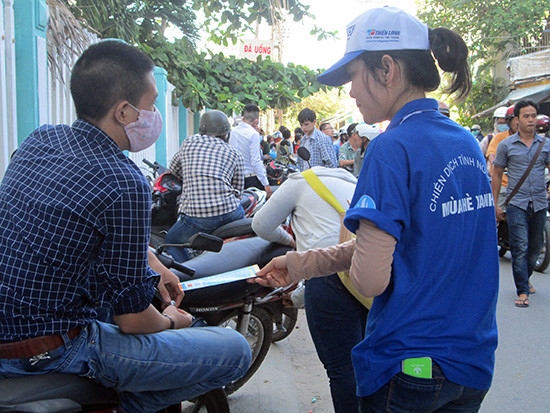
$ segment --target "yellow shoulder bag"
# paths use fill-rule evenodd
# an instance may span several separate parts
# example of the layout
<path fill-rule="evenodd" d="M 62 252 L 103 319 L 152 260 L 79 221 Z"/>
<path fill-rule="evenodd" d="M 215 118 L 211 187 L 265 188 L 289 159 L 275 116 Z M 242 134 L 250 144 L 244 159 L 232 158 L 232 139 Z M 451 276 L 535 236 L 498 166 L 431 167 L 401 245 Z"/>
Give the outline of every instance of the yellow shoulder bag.
<path fill-rule="evenodd" d="M 346 211 L 326 186 L 322 182 L 310 168 L 302 173 L 303 177 L 317 194 L 339 212 L 341 221 L 341 226 L 339 243 L 347 242 L 356 236 L 344 226 L 343 221 L 345 217 Z M 339 272 L 338 275 L 342 283 L 355 298 L 368 309 L 370 309 L 374 298 L 362 296 L 354 287 L 350 279 L 349 272 Z"/>

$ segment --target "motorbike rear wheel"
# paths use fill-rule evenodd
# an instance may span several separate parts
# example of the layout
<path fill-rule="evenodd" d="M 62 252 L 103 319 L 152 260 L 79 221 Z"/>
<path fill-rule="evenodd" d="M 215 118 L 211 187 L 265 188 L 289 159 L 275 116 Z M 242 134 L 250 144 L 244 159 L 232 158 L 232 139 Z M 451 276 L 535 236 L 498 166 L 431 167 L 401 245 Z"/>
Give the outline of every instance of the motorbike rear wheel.
<path fill-rule="evenodd" d="M 280 341 L 284 339 L 289 336 L 295 327 L 297 322 L 298 314 L 298 309 L 294 307 L 290 307 L 283 310 L 282 319 L 282 325 L 284 329 L 280 331 L 275 328 L 273 334 L 271 341 L 272 343 Z"/>
<path fill-rule="evenodd" d="M 254 307 L 250 315 L 250 320 L 247 332 L 245 337 L 251 348 L 252 354 L 252 361 L 250 366 L 244 376 L 226 386 L 225 390 L 228 395 L 233 393 L 245 384 L 254 374 L 258 369 L 265 358 L 269 349 L 271 343 L 273 331 L 273 324 L 269 313 L 265 310 L 258 307 Z M 240 320 L 243 315 L 242 312 L 237 310 L 229 315 L 220 322 L 218 326 L 229 328 L 236 330 Z"/>
<path fill-rule="evenodd" d="M 547 220 L 544 227 L 544 241 L 542 249 L 536 264 L 534 270 L 538 272 L 544 272 L 548 267 L 550 263 L 550 244 L 549 246 L 550 238 L 550 221 Z"/>

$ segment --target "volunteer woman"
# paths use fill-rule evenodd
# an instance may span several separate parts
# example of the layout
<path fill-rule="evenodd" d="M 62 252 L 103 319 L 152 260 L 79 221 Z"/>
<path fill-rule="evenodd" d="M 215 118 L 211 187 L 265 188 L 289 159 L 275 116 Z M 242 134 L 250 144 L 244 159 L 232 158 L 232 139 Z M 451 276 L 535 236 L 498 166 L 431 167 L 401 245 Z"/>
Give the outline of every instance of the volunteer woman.
<path fill-rule="evenodd" d="M 347 25 L 348 40 L 344 57 L 319 77 L 320 82 L 334 87 L 352 81 L 350 96 L 354 97 L 366 123 L 372 124 L 391 118 L 388 129 L 370 144 L 345 223 L 357 235 L 357 239 L 336 247 L 292 253 L 274 260 L 259 272 L 257 283 L 274 286 L 286 285 L 296 280 L 329 274 L 351 268 L 350 276 L 357 290 L 365 296 L 376 296 L 368 318 L 365 338 L 352 352 L 362 412 L 401 411 L 448 411 L 459 406 L 462 412 L 478 410 L 492 379 L 497 336 L 495 316 L 498 285 L 498 261 L 495 217 L 483 157 L 477 143 L 465 129 L 439 113 L 437 101 L 425 98 L 425 93 L 438 89 L 440 80 L 432 53 L 442 70 L 454 74 L 448 92 L 464 97 L 472 86 L 467 62 L 467 48 L 460 36 L 446 29 L 433 30 L 399 9 L 386 7 L 369 10 Z"/>

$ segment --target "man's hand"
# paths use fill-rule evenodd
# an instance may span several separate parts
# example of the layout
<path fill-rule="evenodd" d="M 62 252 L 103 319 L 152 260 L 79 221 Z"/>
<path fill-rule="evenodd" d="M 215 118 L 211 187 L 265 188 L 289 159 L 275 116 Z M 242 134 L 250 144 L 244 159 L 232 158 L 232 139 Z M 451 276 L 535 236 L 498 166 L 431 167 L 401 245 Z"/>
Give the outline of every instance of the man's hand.
<path fill-rule="evenodd" d="M 162 313 L 170 317 L 174 322 L 174 329 L 187 328 L 192 324 L 193 320 L 193 316 L 182 309 L 180 309 L 173 305 L 169 305 Z"/>
<path fill-rule="evenodd" d="M 162 298 L 165 304 L 165 306 L 170 304 L 172 300 L 175 301 L 176 306 L 179 306 L 183 298 L 183 292 L 180 288 L 180 281 L 178 277 L 162 264 L 154 254 L 150 250 L 148 251 L 149 265 L 154 271 L 160 274 L 161 278 L 157 287 Z"/>
<path fill-rule="evenodd" d="M 273 192 L 270 186 L 268 185 L 264 186 L 264 187 L 266 194 L 266 199 L 269 199 L 271 196 Z"/>
<path fill-rule="evenodd" d="M 293 283 L 288 271 L 287 266 L 286 256 L 281 256 L 273 259 L 263 268 L 257 273 L 257 277 L 248 280 L 248 282 L 254 283 L 255 282 L 261 285 L 277 288 L 281 287 L 285 287 Z"/>
<path fill-rule="evenodd" d="M 495 210 L 497 222 L 504 221 L 506 221 L 506 216 L 504 211 L 497 205 L 496 207 L 495 205 Z"/>

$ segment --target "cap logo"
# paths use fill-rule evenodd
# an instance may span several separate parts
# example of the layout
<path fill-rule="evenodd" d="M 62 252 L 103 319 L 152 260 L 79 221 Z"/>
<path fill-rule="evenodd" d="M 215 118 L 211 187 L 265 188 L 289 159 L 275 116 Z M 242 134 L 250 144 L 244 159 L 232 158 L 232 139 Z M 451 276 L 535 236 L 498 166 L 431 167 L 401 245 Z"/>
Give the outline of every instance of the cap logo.
<path fill-rule="evenodd" d="M 353 33 L 355 28 L 355 25 L 351 25 L 353 26 L 348 27 L 347 32 L 347 38 L 349 39 Z"/>
<path fill-rule="evenodd" d="M 372 29 L 368 29 L 367 32 L 367 39 L 366 37 L 367 42 L 398 42 L 400 41 L 400 30 L 386 30 L 384 29 L 380 30 Z"/>

